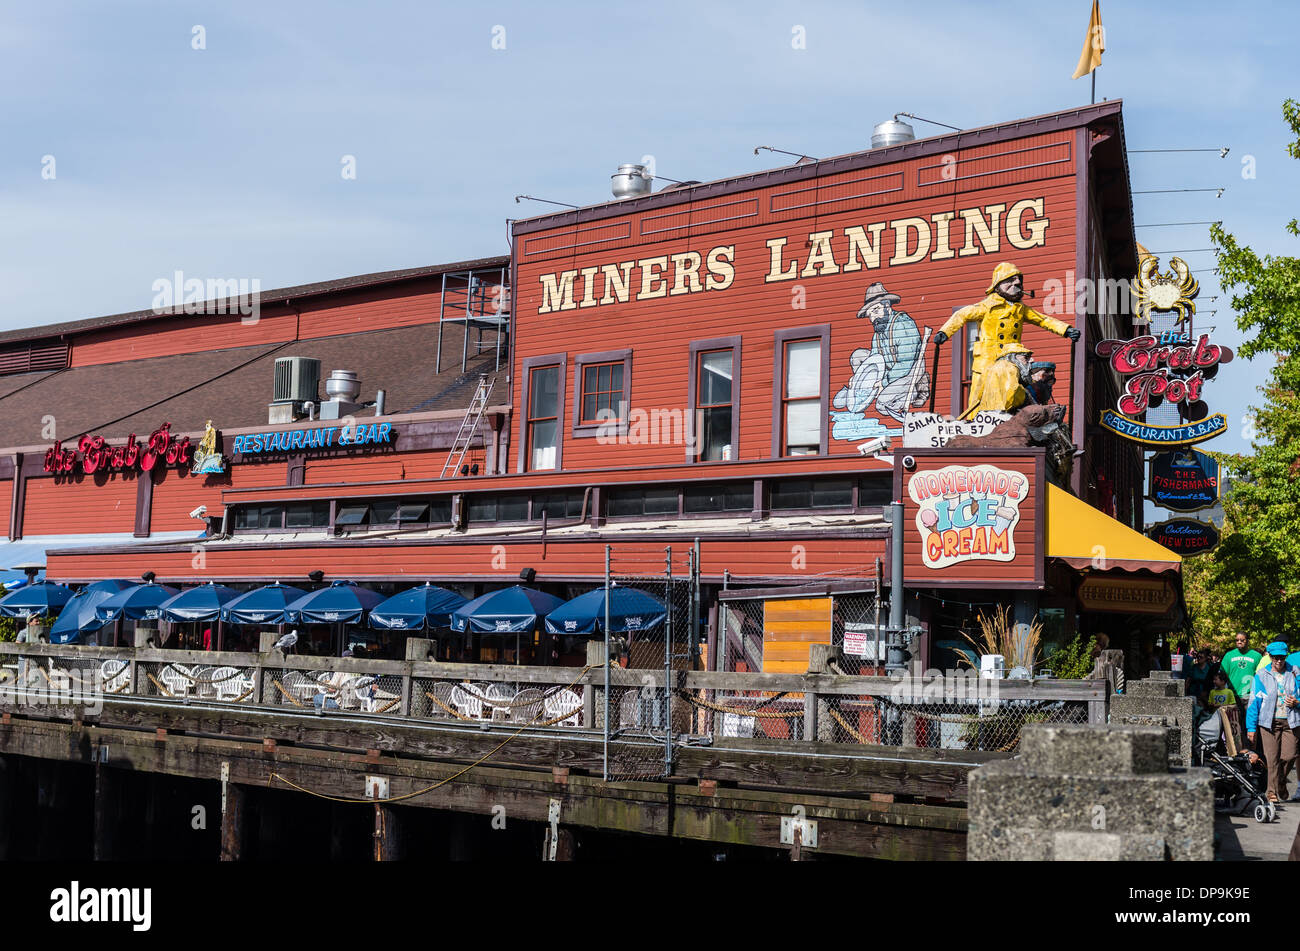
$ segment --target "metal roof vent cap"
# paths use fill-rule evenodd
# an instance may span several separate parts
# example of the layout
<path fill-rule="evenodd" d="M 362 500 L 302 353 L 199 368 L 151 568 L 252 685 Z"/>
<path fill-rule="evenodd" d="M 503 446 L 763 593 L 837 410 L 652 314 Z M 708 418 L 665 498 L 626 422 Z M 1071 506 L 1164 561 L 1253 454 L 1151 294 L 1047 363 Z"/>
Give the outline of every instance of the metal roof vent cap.
<path fill-rule="evenodd" d="M 354 371 L 337 369 L 332 371 L 325 384 L 325 390 L 330 399 L 355 402 L 360 393 L 360 385 L 358 375 Z"/>
<path fill-rule="evenodd" d="M 641 164 L 622 164 L 611 178 L 611 188 L 613 196 L 617 199 L 623 199 L 641 196 L 649 194 L 651 190 L 652 178 L 647 172 L 646 166 Z"/>
<path fill-rule="evenodd" d="M 887 147 L 914 140 L 916 136 L 912 126 L 895 118 L 876 125 L 873 129 L 871 144 L 872 149 Z"/>

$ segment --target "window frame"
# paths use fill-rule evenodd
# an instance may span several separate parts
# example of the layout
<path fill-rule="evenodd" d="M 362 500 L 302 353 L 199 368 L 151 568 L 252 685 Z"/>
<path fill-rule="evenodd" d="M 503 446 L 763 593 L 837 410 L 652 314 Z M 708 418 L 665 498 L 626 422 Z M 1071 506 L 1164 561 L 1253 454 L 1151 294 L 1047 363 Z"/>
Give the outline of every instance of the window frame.
<path fill-rule="evenodd" d="M 821 352 L 820 442 L 817 456 L 829 455 L 830 363 L 830 323 L 815 325 L 776 331 L 774 335 L 774 364 L 772 422 L 772 455 L 773 459 L 800 458 L 785 453 L 785 417 L 786 353 L 788 344 L 816 339 L 820 340 Z"/>
<path fill-rule="evenodd" d="M 582 418 L 583 387 L 586 366 L 594 364 L 609 364 L 622 362 L 623 366 L 622 396 L 621 405 L 628 408 L 626 414 L 630 415 L 630 399 L 632 363 L 632 349 L 617 350 L 577 355 L 574 360 L 574 374 L 575 382 L 571 405 L 571 434 L 573 438 L 595 438 L 598 434 L 613 435 L 627 435 L 629 420 L 623 417 L 614 425 L 599 422 L 585 423 Z"/>
<path fill-rule="evenodd" d="M 560 353 L 524 358 L 521 367 L 521 427 L 516 466 L 517 473 L 562 471 L 563 465 L 564 424 L 563 411 L 565 406 L 566 388 L 567 354 Z M 556 442 L 556 458 L 554 469 L 530 469 L 530 417 L 531 379 L 533 370 L 558 366 Z"/>
<path fill-rule="evenodd" d="M 689 346 L 690 361 L 688 375 L 688 416 L 686 429 L 691 438 L 689 443 L 696 447 L 693 451 L 688 444 L 686 456 L 688 462 L 707 464 L 729 464 L 739 461 L 740 410 L 741 400 L 742 335 L 692 341 Z M 732 350 L 732 439 L 733 456 L 731 460 L 702 460 L 698 437 L 695 431 L 698 409 L 699 362 L 702 354 L 728 349 Z"/>

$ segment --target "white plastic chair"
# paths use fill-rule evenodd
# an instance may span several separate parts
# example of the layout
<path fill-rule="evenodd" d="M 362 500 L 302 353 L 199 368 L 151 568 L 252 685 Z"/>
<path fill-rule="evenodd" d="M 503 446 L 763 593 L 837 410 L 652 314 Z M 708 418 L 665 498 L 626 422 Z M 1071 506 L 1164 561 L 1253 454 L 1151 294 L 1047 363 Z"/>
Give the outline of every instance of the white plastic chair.
<path fill-rule="evenodd" d="M 161 671 L 158 678 L 165 688 L 173 697 L 182 698 L 186 697 L 192 692 L 194 685 L 191 679 L 193 675 L 189 669 L 179 665 L 167 665 Z"/>
<path fill-rule="evenodd" d="M 544 692 L 537 688 L 530 687 L 519 691 L 514 697 L 512 701 L 514 705 L 510 708 L 511 720 L 518 723 L 528 723 L 546 718 L 541 715 L 544 699 Z"/>
<path fill-rule="evenodd" d="M 479 697 L 471 694 L 460 685 L 454 685 L 451 692 L 451 703 L 462 715 L 475 719 L 481 719 L 483 715 L 483 704 Z"/>
<path fill-rule="evenodd" d="M 207 674 L 207 678 L 215 682 L 211 684 L 212 696 L 218 700 L 234 700 L 239 697 L 252 687 L 252 678 L 232 666 L 221 666 L 213 669 Z"/>
<path fill-rule="evenodd" d="M 213 698 L 218 694 L 213 684 L 206 682 L 212 680 L 214 668 L 209 666 L 195 666 L 191 672 L 191 676 L 198 682 L 190 684 L 195 696 L 202 698 Z"/>
<path fill-rule="evenodd" d="M 357 676 L 344 681 L 340 687 L 336 698 L 341 709 L 354 710 L 360 709 L 364 712 L 370 712 L 374 706 L 371 689 L 376 679 L 372 676 Z"/>
<path fill-rule="evenodd" d="M 583 698 L 570 688 L 563 688 L 546 696 L 544 703 L 546 715 L 544 720 L 552 720 L 569 712 L 572 716 L 565 716 L 558 721 L 558 725 L 567 726 L 582 726 Z"/>
<path fill-rule="evenodd" d="M 429 717 L 450 717 L 451 715 L 445 707 L 458 710 L 453 698 L 457 688 L 452 684 L 444 681 L 440 681 L 433 684 L 428 693 L 437 698 L 442 704 L 429 700 Z"/>
<path fill-rule="evenodd" d="M 311 703 L 315 695 L 324 691 L 323 685 L 299 671 L 289 671 L 284 676 L 281 681 L 284 688 L 288 693 L 300 702 Z"/>
<path fill-rule="evenodd" d="M 109 659 L 100 664 L 100 673 L 102 688 L 109 693 L 125 692 L 129 679 L 129 665 L 127 661 L 120 659 Z"/>
<path fill-rule="evenodd" d="M 485 706 L 489 707 L 489 716 L 493 719 L 510 719 L 512 709 L 510 705 L 515 698 L 515 690 L 503 683 L 492 683 L 484 695 L 488 702 Z"/>

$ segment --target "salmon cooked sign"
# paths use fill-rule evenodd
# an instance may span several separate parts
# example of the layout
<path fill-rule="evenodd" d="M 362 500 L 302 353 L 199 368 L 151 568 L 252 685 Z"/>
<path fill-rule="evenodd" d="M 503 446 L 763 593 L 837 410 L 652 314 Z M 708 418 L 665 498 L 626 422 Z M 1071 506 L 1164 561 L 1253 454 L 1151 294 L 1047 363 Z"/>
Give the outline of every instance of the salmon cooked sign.
<path fill-rule="evenodd" d="M 918 506 L 915 523 L 921 535 L 923 564 L 930 569 L 943 569 L 961 562 L 982 561 L 1012 562 L 1016 555 L 1014 531 L 1020 519 L 1020 505 L 1029 494 L 1029 481 L 1023 472 L 1003 470 L 991 465 L 953 466 L 915 473 L 908 480 L 908 494 Z"/>

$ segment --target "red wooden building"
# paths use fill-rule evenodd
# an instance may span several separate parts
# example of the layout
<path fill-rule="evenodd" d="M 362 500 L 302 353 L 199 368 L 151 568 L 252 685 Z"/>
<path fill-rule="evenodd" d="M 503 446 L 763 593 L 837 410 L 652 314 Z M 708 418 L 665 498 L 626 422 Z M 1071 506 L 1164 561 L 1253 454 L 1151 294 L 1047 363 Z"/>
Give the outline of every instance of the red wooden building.
<path fill-rule="evenodd" d="M 260 313 L 127 314 L 0 334 L 0 479 L 8 533 L 0 568 L 42 554 L 50 578 L 75 582 L 152 572 L 167 582 L 304 580 L 308 572 L 397 586 L 427 579 L 481 591 L 530 569 L 556 590 L 604 577 L 606 545 L 622 573 L 657 570 L 669 545 L 679 554 L 696 547 L 708 603 L 720 588 L 868 591 L 895 543 L 885 510 L 917 477 L 956 458 L 905 446 L 909 412 L 959 413 L 969 387 L 972 334 L 962 330 L 936 352 L 933 335 L 959 307 L 984 299 L 995 265 L 1014 261 L 1036 295 L 1026 303 L 1081 331 L 1078 344 L 1034 326 L 1022 333 L 1036 360 L 1053 360 L 1076 456 L 1064 486 L 1050 486 L 1043 450 L 961 454 L 962 463 L 1021 473 L 1027 495 L 1016 499 L 1014 552 L 955 550 L 941 566 L 923 555 L 928 527 L 913 494 L 904 538 L 909 618 L 942 639 L 969 604 L 1011 598 L 1022 612 L 1055 611 L 1058 638 L 1082 624 L 1115 633 L 1146 628 L 1123 594 L 1141 574 L 1176 593 L 1178 559 L 1141 538 L 1142 452 L 1094 424 L 1119 387 L 1105 365 L 1086 356 L 1098 338 L 1131 336 L 1131 322 L 1096 286 L 1133 277 L 1137 266 L 1120 102 L 1107 103 L 516 221 L 513 255 L 334 281 L 261 294 Z M 51 444 L 74 451 L 83 435 L 102 436 L 108 448 L 146 442 L 162 424 L 197 447 L 210 419 L 226 471 L 196 476 L 188 463 L 122 464 L 49 472 Z M 1085 576 L 1113 589 L 1105 615 L 1077 600 Z M 335 385 L 345 398 L 331 401 L 314 388 L 313 370 L 355 372 Z"/>

